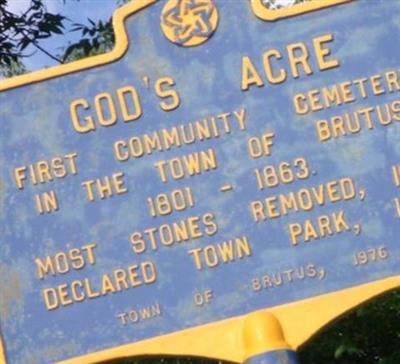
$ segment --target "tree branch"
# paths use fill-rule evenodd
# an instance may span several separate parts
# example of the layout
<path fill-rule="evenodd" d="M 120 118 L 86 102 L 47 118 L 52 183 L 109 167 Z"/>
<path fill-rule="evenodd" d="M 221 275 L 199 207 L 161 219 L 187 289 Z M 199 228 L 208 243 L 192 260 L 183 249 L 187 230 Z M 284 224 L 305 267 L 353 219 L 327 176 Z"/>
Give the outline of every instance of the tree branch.
<path fill-rule="evenodd" d="M 38 49 L 52 59 L 56 61 L 61 64 L 65 63 L 62 60 L 55 56 L 50 53 L 42 47 L 39 45 L 34 41 L 31 43 Z"/>

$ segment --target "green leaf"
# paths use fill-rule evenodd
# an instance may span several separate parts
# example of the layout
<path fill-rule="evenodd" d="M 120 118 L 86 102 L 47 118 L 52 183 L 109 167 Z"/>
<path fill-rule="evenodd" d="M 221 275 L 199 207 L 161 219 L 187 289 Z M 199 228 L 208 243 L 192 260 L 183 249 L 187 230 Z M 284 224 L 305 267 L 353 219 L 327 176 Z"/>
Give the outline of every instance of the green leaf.
<path fill-rule="evenodd" d="M 340 345 L 335 351 L 334 356 L 335 359 L 340 359 L 338 358 L 342 357 L 342 355 L 346 353 L 347 349 L 345 345 L 344 344 Z"/>

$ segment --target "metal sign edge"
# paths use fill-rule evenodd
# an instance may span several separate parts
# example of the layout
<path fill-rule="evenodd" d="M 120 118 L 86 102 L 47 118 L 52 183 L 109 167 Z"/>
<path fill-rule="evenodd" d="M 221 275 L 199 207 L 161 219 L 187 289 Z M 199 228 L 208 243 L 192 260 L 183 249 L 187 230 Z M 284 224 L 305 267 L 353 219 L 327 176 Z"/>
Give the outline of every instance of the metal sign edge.
<path fill-rule="evenodd" d="M 141 357 L 152 355 L 157 356 L 194 356 L 211 358 L 240 363 L 249 355 L 249 348 L 245 347 L 244 326 L 245 320 L 248 315 L 243 315 L 161 336 L 96 352 L 62 361 L 57 364 L 81 364 L 98 363 L 108 360 L 113 360 L 136 356 Z M 272 313 L 279 321 L 283 329 L 286 342 L 291 349 L 296 350 L 325 326 L 346 312 L 366 301 L 400 286 L 400 276 L 395 276 L 354 287 L 258 311 L 256 313 Z M 279 350 L 283 348 L 280 344 L 278 348 L 270 346 L 269 350 Z M 260 352 L 253 352 L 252 355 L 256 355 Z"/>
<path fill-rule="evenodd" d="M 243 345 L 242 331 L 245 315 L 216 322 L 145 340 L 108 349 L 59 362 L 59 364 L 87 364 L 131 356 L 160 355 L 191 355 L 215 358 L 236 362 L 242 362 L 245 349 Z M 302 345 L 328 323 L 347 311 L 370 299 L 400 286 L 400 276 L 396 276 L 291 303 L 261 310 L 274 313 L 278 318 L 284 329 L 286 340 L 294 350 Z M 128 49 L 129 41 L 125 26 L 125 20 L 130 16 L 157 2 L 159 0 L 139 0 L 130 3 L 116 10 L 113 16 L 113 24 L 116 42 L 114 49 L 108 53 L 61 65 L 0 81 L 0 92 L 96 67 L 111 63 L 121 58 Z M 250 0 L 252 9 L 255 15 L 263 20 L 272 21 L 354 1 L 356 0 L 327 0 L 323 3 L 314 1 L 299 4 L 292 7 L 275 10 L 271 10 L 262 5 L 262 0 Z M 0 333 L 0 364 L 7 364 L 3 341 Z M 210 340 L 202 341 L 197 339 L 205 334 Z M 302 323 L 308 320 L 309 324 L 306 328 Z M 342 302 L 339 309 L 334 302 Z M 209 348 L 209 342 L 213 342 L 213 347 Z M 230 333 L 222 336 L 221 332 Z M 175 343 L 180 342 L 179 348 Z"/>

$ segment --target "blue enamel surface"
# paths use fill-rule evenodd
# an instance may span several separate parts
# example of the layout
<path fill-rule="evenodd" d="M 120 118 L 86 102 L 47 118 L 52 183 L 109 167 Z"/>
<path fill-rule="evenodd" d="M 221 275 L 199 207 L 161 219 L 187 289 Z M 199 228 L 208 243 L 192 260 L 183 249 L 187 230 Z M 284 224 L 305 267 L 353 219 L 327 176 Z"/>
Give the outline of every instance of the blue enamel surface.
<path fill-rule="evenodd" d="M 296 353 L 292 351 L 288 350 L 281 350 L 277 351 L 269 352 L 252 357 L 245 361 L 245 364 L 299 364 L 298 358 Z"/>
<path fill-rule="evenodd" d="M 395 124 L 324 143 L 317 141 L 314 123 L 318 116 L 330 117 L 366 105 L 377 105 L 399 99 L 396 92 L 302 117 L 293 110 L 290 97 L 297 93 L 398 68 L 400 1 L 360 1 L 272 23 L 262 21 L 253 15 L 248 1 L 222 1 L 216 1 L 220 16 L 218 29 L 210 40 L 199 47 L 181 48 L 167 41 L 160 30 L 159 21 L 163 1 L 129 18 L 126 23 L 131 47 L 122 59 L 111 64 L 0 93 L 0 177 L 4 184 L 1 193 L 0 296 L 1 330 L 9 363 L 48 363 L 89 353 L 278 305 L 358 285 L 399 274 L 399 227 L 392 201 L 398 193 L 392 181 L 391 166 L 400 161 L 400 126 Z M 302 41 L 311 46 L 313 37 L 333 33 L 332 55 L 341 60 L 341 67 L 318 73 L 314 57 L 310 61 L 316 71 L 313 76 L 289 79 L 281 85 L 252 88 L 246 92 L 240 91 L 242 55 L 250 55 L 259 68 L 263 51 L 275 47 L 282 50 L 290 43 Z M 116 161 L 112 149 L 115 141 L 194 121 L 212 115 L 240 110 L 243 106 L 247 111 L 247 131 L 234 128 L 230 135 L 123 162 Z M 89 277 L 95 282 L 104 273 L 148 260 L 155 261 L 158 272 L 157 283 L 60 308 L 48 313 L 41 297 L 42 289 Z M 367 189 L 367 199 L 341 202 L 255 224 L 249 211 L 249 203 L 269 196 L 323 183 L 344 177 L 354 178 L 357 190 Z M 130 123 L 119 121 L 115 126 L 79 135 L 72 129 L 68 104 L 78 96 L 90 100 L 99 92 L 112 91 L 127 84 L 136 86 L 142 99 L 144 113 L 140 120 Z M 137 255 L 132 251 L 129 241 L 130 232 L 207 213 L 214 212 L 220 229 L 216 235 Z M 289 241 L 286 224 L 344 209 L 350 223 L 362 223 L 362 233 L 358 237 L 351 231 L 292 247 Z M 15 167 L 73 152 L 78 152 L 79 174 L 38 186 L 28 185 L 21 192 L 16 188 L 12 174 Z M 154 162 L 213 147 L 218 154 L 218 170 L 164 184 L 156 173 Z M 37 280 L 34 259 L 83 245 L 96 241 L 96 265 L 64 275 Z M 248 236 L 252 249 L 252 257 L 198 272 L 187 250 L 243 236 Z M 304 156 L 317 174 L 306 180 L 264 191 L 257 190 L 253 169 L 293 158 Z M 197 205 L 192 209 L 153 219 L 145 207 L 147 197 L 191 185 Z M 129 193 L 93 203 L 87 201 L 80 182 L 118 172 L 124 172 Z M 325 279 L 305 279 L 256 292 L 252 288 L 252 278 L 309 265 L 325 270 Z M 141 82 L 144 76 L 154 79 L 165 76 L 173 77 L 181 97 L 181 106 L 169 114 L 159 109 L 158 100 Z M 277 134 L 271 157 L 252 160 L 247 153 L 247 139 L 268 130 Z M 122 326 L 116 314 L 156 303 L 162 306 L 162 316 Z M 59 195 L 60 211 L 40 216 L 34 210 L 34 194 L 54 189 Z M 389 258 L 378 263 L 355 267 L 351 264 L 355 251 L 382 246 L 389 250 Z M 202 309 L 194 305 L 193 293 L 208 289 L 213 291 L 214 301 Z M 220 187 L 228 181 L 236 186 L 232 192 L 220 193 Z"/>

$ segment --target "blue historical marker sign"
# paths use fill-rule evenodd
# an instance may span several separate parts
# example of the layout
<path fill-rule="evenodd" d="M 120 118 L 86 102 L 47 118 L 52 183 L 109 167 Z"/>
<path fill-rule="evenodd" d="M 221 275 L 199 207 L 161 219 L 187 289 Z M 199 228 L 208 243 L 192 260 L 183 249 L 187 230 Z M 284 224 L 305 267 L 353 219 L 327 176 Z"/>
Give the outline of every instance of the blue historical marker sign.
<path fill-rule="evenodd" d="M 142 0 L 119 12 L 117 50 L 112 54 L 0 83 L 1 163 L 0 321 L 6 363 L 47 363 L 75 358 L 195 327 L 370 283 L 399 275 L 400 157 L 400 81 L 398 53 L 400 3 L 396 1 L 331 1 L 329 7 L 273 21 L 266 19 L 274 12 L 259 1 L 202 0 L 153 2 Z M 124 43 L 130 45 L 122 57 Z"/>

